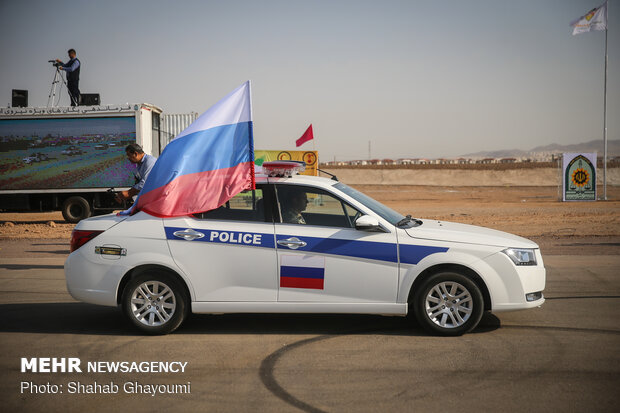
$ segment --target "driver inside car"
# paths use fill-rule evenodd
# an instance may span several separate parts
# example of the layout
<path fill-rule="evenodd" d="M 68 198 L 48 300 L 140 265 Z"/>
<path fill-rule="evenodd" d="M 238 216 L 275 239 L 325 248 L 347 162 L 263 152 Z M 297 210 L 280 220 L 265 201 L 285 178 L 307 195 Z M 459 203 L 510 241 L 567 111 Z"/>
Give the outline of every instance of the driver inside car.
<path fill-rule="evenodd" d="M 292 192 L 285 193 L 282 200 L 282 219 L 283 223 L 302 224 L 306 224 L 305 220 L 301 213 L 301 212 L 305 210 L 308 203 L 307 193 L 301 191 L 290 191 Z"/>

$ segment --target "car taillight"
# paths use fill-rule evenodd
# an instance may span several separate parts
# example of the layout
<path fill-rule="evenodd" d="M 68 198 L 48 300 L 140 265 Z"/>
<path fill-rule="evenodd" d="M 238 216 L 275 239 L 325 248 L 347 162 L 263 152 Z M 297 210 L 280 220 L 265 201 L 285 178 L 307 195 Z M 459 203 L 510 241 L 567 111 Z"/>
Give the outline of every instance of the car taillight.
<path fill-rule="evenodd" d="M 70 251 L 72 252 L 78 249 L 83 245 L 104 231 L 73 230 L 70 245 Z"/>

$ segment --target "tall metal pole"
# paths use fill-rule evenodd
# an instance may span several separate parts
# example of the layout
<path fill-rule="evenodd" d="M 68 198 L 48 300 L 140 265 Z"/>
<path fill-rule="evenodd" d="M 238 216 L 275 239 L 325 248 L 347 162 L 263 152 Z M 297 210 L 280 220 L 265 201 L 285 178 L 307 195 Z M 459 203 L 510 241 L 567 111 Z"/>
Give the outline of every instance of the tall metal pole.
<path fill-rule="evenodd" d="M 605 29 L 605 64 L 604 87 L 604 200 L 607 200 L 607 153 L 608 149 L 607 140 L 607 113 L 606 109 L 607 105 L 607 87 L 608 65 L 608 51 L 607 47 L 608 39 L 608 26 Z M 606 20 L 606 25 L 608 25 L 608 20 Z M 608 1 L 607 6 L 608 7 L 609 2 Z M 608 14 L 608 8 L 607 11 Z"/>

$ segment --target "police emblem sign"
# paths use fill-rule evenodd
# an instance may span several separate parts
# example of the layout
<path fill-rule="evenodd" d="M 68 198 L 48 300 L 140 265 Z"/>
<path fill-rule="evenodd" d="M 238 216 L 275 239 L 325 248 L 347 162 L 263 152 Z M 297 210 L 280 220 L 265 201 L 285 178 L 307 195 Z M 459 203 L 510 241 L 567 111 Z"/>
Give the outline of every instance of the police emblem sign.
<path fill-rule="evenodd" d="M 563 201 L 596 201 L 596 153 L 563 153 Z"/>

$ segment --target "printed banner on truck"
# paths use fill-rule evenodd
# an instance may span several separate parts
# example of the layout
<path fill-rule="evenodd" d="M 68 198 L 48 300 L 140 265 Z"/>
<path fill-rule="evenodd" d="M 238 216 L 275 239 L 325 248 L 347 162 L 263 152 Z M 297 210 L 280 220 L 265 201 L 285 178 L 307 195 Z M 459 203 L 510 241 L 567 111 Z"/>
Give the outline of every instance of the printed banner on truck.
<path fill-rule="evenodd" d="M 563 201 L 596 201 L 596 153 L 563 153 Z"/>
<path fill-rule="evenodd" d="M 36 190 L 47 189 L 131 187 L 135 182 L 134 175 L 135 167 L 127 160 L 124 147 L 136 140 L 136 126 L 135 117 L 109 117 L 46 119 L 0 119 L 0 190 Z"/>
<path fill-rule="evenodd" d="M 306 169 L 301 175 L 318 176 L 318 151 L 303 151 L 291 150 L 287 151 L 273 150 L 255 150 L 255 169 L 257 173 L 261 173 L 263 161 L 264 162 L 283 160 L 302 161 L 306 163 Z"/>

